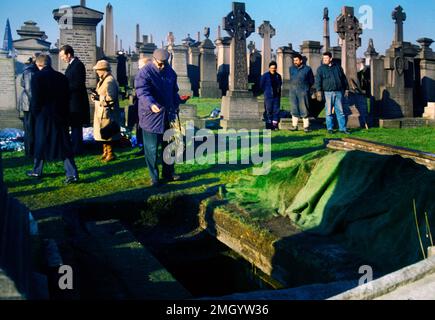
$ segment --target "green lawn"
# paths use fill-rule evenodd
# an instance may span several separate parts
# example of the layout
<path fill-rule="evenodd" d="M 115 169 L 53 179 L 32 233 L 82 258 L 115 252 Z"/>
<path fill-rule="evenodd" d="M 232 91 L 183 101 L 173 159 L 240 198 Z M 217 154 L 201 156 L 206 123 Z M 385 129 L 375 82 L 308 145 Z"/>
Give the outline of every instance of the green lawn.
<path fill-rule="evenodd" d="M 99 148 L 95 148 L 87 154 L 76 159 L 81 179 L 81 183 L 69 186 L 63 186 L 64 171 L 61 162 L 47 164 L 44 170 L 45 177 L 40 181 L 31 180 L 25 176 L 25 171 L 30 170 L 32 161 L 24 157 L 22 152 L 7 152 L 2 154 L 4 171 L 4 178 L 11 195 L 17 198 L 28 206 L 32 210 L 61 205 L 74 202 L 103 201 L 131 201 L 140 202 L 157 193 L 164 193 L 179 191 L 195 194 L 200 194 L 212 187 L 235 182 L 241 177 L 251 174 L 251 167 L 247 165 L 218 165 L 182 164 L 176 165 L 176 171 L 183 176 L 184 180 L 169 184 L 157 190 L 150 187 L 150 180 L 143 157 L 134 156 L 138 149 L 133 150 L 128 148 L 115 150 L 119 159 L 109 164 L 103 164 L 99 159 Z M 435 153 L 435 130 L 428 128 L 406 129 L 376 129 L 355 131 L 352 136 L 366 139 L 420 150 Z M 300 132 L 295 133 L 284 131 L 274 132 L 272 136 L 272 157 L 273 161 L 295 158 L 322 148 L 325 138 L 330 138 L 323 129 L 307 134 Z M 198 114 L 204 117 L 214 108 L 219 106 L 219 99 L 199 99 L 191 99 L 191 104 L 198 104 Z M 334 138 L 342 137 L 339 133 Z"/>

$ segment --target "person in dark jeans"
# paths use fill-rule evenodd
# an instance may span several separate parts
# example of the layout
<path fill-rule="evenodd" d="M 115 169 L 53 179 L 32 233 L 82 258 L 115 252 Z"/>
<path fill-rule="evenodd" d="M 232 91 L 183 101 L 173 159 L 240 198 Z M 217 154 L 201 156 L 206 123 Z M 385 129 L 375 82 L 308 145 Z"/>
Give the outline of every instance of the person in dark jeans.
<path fill-rule="evenodd" d="M 269 65 L 269 71 L 261 76 L 260 87 L 264 94 L 265 116 L 266 125 L 266 129 L 277 130 L 280 118 L 279 120 L 280 105 L 281 95 L 282 79 L 281 75 L 277 73 L 277 63 L 273 60 Z"/>
<path fill-rule="evenodd" d="M 329 134 L 333 134 L 333 115 L 336 114 L 340 132 L 346 134 L 350 134 L 346 127 L 346 120 L 343 108 L 343 98 L 349 96 L 349 85 L 347 79 L 341 66 L 335 64 L 332 60 L 332 54 L 326 51 L 323 55 L 323 63 L 317 70 L 315 85 L 317 92 L 317 98 L 319 102 L 323 100 L 322 91 L 326 101 L 325 105 L 326 121 L 327 130 Z"/>
<path fill-rule="evenodd" d="M 304 130 L 306 133 L 311 132 L 309 118 L 309 93 L 311 88 L 314 83 L 314 76 L 312 70 L 309 66 L 303 64 L 303 58 L 300 54 L 296 54 L 293 58 L 293 65 L 290 69 L 290 91 L 289 98 L 291 104 L 292 126 L 291 131 L 295 131 L 298 130 L 299 117 L 303 119 Z"/>
<path fill-rule="evenodd" d="M 83 126 L 88 126 L 90 123 L 90 106 L 86 86 L 86 70 L 84 64 L 80 61 L 78 57 L 75 57 L 73 48 L 69 45 L 65 45 L 60 48 L 59 56 L 68 66 L 65 72 L 65 76 L 68 78 L 70 98 L 69 105 L 69 123 L 71 127 L 71 135 L 73 151 L 76 156 L 83 152 Z"/>
<path fill-rule="evenodd" d="M 156 49 L 153 54 L 152 62 L 145 65 L 139 72 L 136 77 L 135 82 L 136 93 L 138 98 L 138 108 L 140 125 L 143 131 L 143 139 L 146 163 L 150 174 L 153 186 L 159 186 L 161 182 L 159 178 L 159 171 L 157 163 L 158 157 L 158 147 L 162 147 L 160 154 L 162 158 L 162 175 L 165 181 L 175 181 L 181 178 L 175 174 L 174 164 L 168 164 L 163 157 L 163 150 L 169 143 L 163 140 L 163 133 L 170 128 L 170 123 L 176 120 L 179 109 L 180 99 L 178 93 L 177 76 L 175 72 L 168 63 L 169 57 L 169 53 L 163 49 Z"/>

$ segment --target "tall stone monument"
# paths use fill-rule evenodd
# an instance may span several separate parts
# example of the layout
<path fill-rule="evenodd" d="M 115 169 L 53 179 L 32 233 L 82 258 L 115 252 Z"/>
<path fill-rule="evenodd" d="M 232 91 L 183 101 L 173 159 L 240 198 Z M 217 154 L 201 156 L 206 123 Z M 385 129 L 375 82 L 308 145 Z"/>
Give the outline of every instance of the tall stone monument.
<path fill-rule="evenodd" d="M 320 66 L 322 62 L 322 54 L 321 52 L 323 47 L 320 43 L 319 41 L 313 41 L 307 40 L 309 41 L 303 41 L 302 45 L 300 46 L 301 52 L 301 54 L 307 59 L 306 63 L 311 67 L 315 74 L 317 70 Z"/>
<path fill-rule="evenodd" d="M 23 63 L 27 61 L 29 57 L 38 52 L 42 52 L 49 53 L 51 43 L 46 41 L 47 37 L 44 31 L 41 31 L 36 22 L 32 21 L 25 21 L 23 26 L 17 30 L 17 34 L 20 36 L 20 39 L 14 40 L 13 45 L 17 53 L 16 59 L 18 63 Z"/>
<path fill-rule="evenodd" d="M 415 72 L 414 71 L 414 58 L 418 55 L 419 48 L 404 40 L 403 22 L 406 21 L 406 14 L 401 6 L 397 6 L 392 13 L 392 18 L 395 22 L 395 32 L 391 47 L 386 52 L 384 62 L 384 68 L 386 72 L 385 79 L 385 87 L 382 87 L 381 117 L 389 119 L 393 118 L 410 117 L 414 117 L 414 104 L 413 97 Z"/>
<path fill-rule="evenodd" d="M 231 37 L 221 37 L 221 28 L 219 25 L 218 30 L 218 35 L 215 41 L 216 48 L 217 54 L 217 79 L 219 86 L 220 91 L 221 89 L 221 96 L 224 96 L 229 89 L 229 84 L 230 60 L 231 52 L 230 48 L 231 42 Z"/>
<path fill-rule="evenodd" d="M 114 56 L 115 54 L 115 45 L 114 40 L 115 42 L 114 27 L 113 7 L 109 2 L 106 7 L 105 28 L 105 32 L 104 34 L 105 38 L 104 48 L 104 52 L 106 56 Z"/>
<path fill-rule="evenodd" d="M 362 27 L 358 20 L 354 14 L 354 8 L 345 6 L 335 22 L 335 30 L 338 34 L 341 40 L 342 52 L 341 64 L 345 74 L 349 83 L 349 87 L 351 92 L 345 103 L 349 109 L 347 126 L 351 128 L 367 127 L 367 105 L 364 97 L 361 92 L 357 74 L 357 64 L 356 51 L 361 45 L 361 41 Z"/>
<path fill-rule="evenodd" d="M 278 73 L 282 75 L 283 81 L 282 91 L 286 93 L 288 93 L 290 88 L 290 76 L 289 69 L 293 64 L 293 57 L 297 52 L 293 50 L 293 46 L 290 42 L 287 46 L 283 46 L 278 48 L 277 51 L 277 57 Z M 315 72 L 315 70 L 312 71 Z"/>
<path fill-rule="evenodd" d="M 420 75 L 419 83 L 421 94 L 421 106 L 425 107 L 431 102 L 435 102 L 435 53 L 430 47 L 435 40 L 428 38 L 421 38 L 416 41 L 421 45 L 421 49 L 416 62 L 416 67 L 418 67 Z"/>
<path fill-rule="evenodd" d="M 262 73 L 264 73 L 268 72 L 269 68 L 269 64 L 271 60 L 271 54 L 272 56 L 271 47 L 271 38 L 275 36 L 276 35 L 276 31 L 270 23 L 270 21 L 264 21 L 262 25 L 260 25 L 258 29 L 258 33 L 263 40 L 262 49 Z"/>
<path fill-rule="evenodd" d="M 183 45 L 175 45 L 175 38 L 172 32 L 170 32 L 167 39 L 168 41 L 168 50 L 171 55 L 171 65 L 177 75 L 177 81 L 180 95 L 187 95 L 192 96 L 193 94 L 191 83 L 188 74 L 187 61 L 188 63 L 188 48 Z"/>
<path fill-rule="evenodd" d="M 54 19 L 58 22 L 60 31 L 59 44 L 61 46 L 68 44 L 74 48 L 76 54 L 81 60 L 85 64 L 87 77 L 86 82 L 87 87 L 91 88 L 95 88 L 96 84 L 96 76 L 94 70 L 91 68 L 96 64 L 97 58 L 97 50 L 96 27 L 103 18 L 104 13 L 82 6 L 74 6 L 68 9 L 64 8 L 56 9 L 53 12 Z M 59 59 L 59 66 L 58 70 L 62 72 L 66 70 L 67 65 Z"/>
<path fill-rule="evenodd" d="M 329 10 L 326 6 L 324 9 L 323 22 L 324 20 L 323 31 L 323 48 L 325 52 L 327 52 L 331 50 L 330 38 L 329 19 L 330 21 L 329 14 Z"/>
<path fill-rule="evenodd" d="M 200 53 L 200 86 L 199 93 L 200 97 L 207 98 L 220 98 L 220 92 L 217 80 L 216 57 L 214 51 L 216 47 L 214 46 L 213 42 L 209 39 L 210 33 L 210 28 L 205 28 L 204 31 L 205 40 L 201 43 L 199 47 Z"/>
<path fill-rule="evenodd" d="M 232 10 L 223 20 L 224 28 L 232 38 L 231 47 L 230 76 L 230 86 L 226 96 L 222 98 L 222 109 L 223 120 L 221 120 L 221 126 L 225 129 L 249 129 L 260 128 L 264 126 L 260 116 L 261 112 L 258 105 L 257 99 L 253 97 L 252 93 L 248 91 L 248 79 L 246 49 L 246 40 L 255 30 L 255 22 L 245 10 L 245 3 L 232 2 Z"/>
<path fill-rule="evenodd" d="M 22 129 L 22 124 L 18 117 L 18 113 L 16 107 L 17 99 L 16 95 L 15 68 L 15 62 L 13 58 L 8 56 L 10 51 L 0 49 L 0 96 L 0 129 L 9 128 L 18 128 Z"/>
<path fill-rule="evenodd" d="M 260 83 L 262 74 L 262 56 L 256 48 L 255 44 L 252 40 L 248 46 L 248 72 L 249 70 L 248 78 L 248 82 L 252 85 L 251 89 L 255 97 L 259 95 L 261 91 L 260 87 Z"/>

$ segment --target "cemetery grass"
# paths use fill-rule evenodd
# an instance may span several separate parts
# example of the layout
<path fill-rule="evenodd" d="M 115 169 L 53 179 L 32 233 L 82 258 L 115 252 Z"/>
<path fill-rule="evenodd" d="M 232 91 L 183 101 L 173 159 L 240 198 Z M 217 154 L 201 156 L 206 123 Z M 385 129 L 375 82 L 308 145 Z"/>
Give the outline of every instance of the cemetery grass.
<path fill-rule="evenodd" d="M 44 178 L 40 180 L 29 179 L 25 174 L 26 170 L 30 170 L 32 166 L 32 160 L 25 158 L 23 152 L 6 152 L 2 154 L 4 171 L 4 180 L 8 187 L 10 195 L 18 199 L 28 206 L 30 210 L 34 210 L 65 205 L 73 203 L 103 202 L 144 202 L 149 197 L 157 194 L 180 193 L 201 195 L 226 184 L 237 184 L 239 178 L 251 175 L 252 167 L 248 165 L 176 164 L 176 172 L 184 178 L 180 181 L 169 183 L 158 189 L 150 187 L 151 182 L 143 157 L 134 155 L 139 149 L 123 148 L 116 148 L 117 160 L 108 164 L 102 163 L 100 159 L 100 146 L 87 149 L 87 154 L 76 158 L 81 183 L 67 186 L 63 184 L 64 177 L 63 162 L 57 162 L 47 163 L 44 169 Z M 327 135 L 324 129 L 310 133 L 281 131 L 272 133 L 272 160 L 276 161 L 293 159 L 323 148 L 325 138 L 337 138 L 342 137 L 339 133 L 333 136 Z M 375 129 L 355 131 L 352 136 L 369 140 L 435 153 L 435 131 L 431 128 L 420 128 L 403 130 L 373 128 Z"/>

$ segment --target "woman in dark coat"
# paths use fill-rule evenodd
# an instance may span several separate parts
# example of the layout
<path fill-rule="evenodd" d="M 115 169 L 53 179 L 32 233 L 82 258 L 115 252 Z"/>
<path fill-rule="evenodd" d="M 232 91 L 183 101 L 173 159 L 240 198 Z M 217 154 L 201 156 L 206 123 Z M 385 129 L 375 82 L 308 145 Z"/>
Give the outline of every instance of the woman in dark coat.
<path fill-rule="evenodd" d="M 57 160 L 63 160 L 67 178 L 65 181 L 67 184 L 78 181 L 78 172 L 74 161 L 68 129 L 69 99 L 68 79 L 62 74 L 52 69 L 51 65 L 51 61 L 48 55 L 42 54 L 36 59 L 36 65 L 40 71 L 33 76 L 32 81 L 32 96 L 31 111 L 35 119 L 35 150 L 34 154 L 35 162 L 33 170 L 27 173 L 28 176 L 38 178 L 42 177 L 42 174 L 44 161 Z"/>

